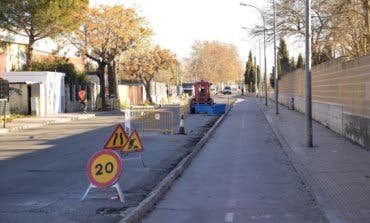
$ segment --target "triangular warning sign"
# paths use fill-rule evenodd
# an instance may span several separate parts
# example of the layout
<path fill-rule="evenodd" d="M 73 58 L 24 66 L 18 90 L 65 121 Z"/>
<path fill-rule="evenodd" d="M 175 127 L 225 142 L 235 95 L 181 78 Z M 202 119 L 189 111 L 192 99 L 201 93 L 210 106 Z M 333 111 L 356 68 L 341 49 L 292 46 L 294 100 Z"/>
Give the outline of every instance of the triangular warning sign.
<path fill-rule="evenodd" d="M 105 149 L 120 149 L 128 142 L 128 138 L 121 124 L 118 124 L 116 128 L 112 134 L 107 142 L 105 143 L 104 148 Z"/>
<path fill-rule="evenodd" d="M 139 152 L 143 151 L 143 146 L 138 134 L 136 130 L 134 130 L 131 134 L 129 138 L 127 143 L 124 146 L 121 151 L 123 153 Z"/>

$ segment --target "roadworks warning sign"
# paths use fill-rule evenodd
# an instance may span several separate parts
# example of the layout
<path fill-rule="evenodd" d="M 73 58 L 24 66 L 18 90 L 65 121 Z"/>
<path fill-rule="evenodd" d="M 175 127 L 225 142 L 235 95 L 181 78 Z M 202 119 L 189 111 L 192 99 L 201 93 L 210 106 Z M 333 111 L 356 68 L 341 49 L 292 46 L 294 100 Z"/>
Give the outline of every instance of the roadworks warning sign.
<path fill-rule="evenodd" d="M 123 153 L 140 152 L 144 151 L 142 150 L 144 149 L 141 141 L 137 131 L 135 129 L 131 134 L 127 142 L 123 147 L 121 151 Z"/>
<path fill-rule="evenodd" d="M 121 124 L 118 124 L 114 131 L 104 146 L 104 149 L 122 149 L 122 148 L 128 141 L 128 137 L 123 128 Z"/>

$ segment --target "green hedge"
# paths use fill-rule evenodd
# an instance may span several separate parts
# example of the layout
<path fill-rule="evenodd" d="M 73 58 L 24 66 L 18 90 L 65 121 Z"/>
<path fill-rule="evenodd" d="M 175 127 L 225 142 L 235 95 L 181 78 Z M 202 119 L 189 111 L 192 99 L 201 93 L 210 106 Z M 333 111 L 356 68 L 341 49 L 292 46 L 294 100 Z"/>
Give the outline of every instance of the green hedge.
<path fill-rule="evenodd" d="M 69 61 L 65 58 L 57 58 L 53 59 L 48 59 L 41 61 L 33 61 L 31 64 L 31 71 L 50 71 L 61 72 L 66 74 L 65 81 L 68 84 L 78 84 L 85 85 L 89 82 L 89 78 L 87 74 L 82 72 L 78 72 L 75 68 L 74 64 L 67 62 Z"/>

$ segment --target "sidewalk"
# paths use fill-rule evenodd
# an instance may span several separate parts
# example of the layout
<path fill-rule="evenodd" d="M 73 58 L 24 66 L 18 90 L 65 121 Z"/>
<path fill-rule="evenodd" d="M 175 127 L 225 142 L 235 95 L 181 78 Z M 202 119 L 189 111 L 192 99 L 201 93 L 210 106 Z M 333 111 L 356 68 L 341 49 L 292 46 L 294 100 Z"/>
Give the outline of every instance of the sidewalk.
<path fill-rule="evenodd" d="M 236 101 L 233 107 L 214 132 L 208 135 L 208 141 L 187 168 L 170 188 L 163 198 L 145 218 L 135 221 L 123 218 L 120 223 L 140 222 L 145 223 L 160 223 L 217 222 L 233 222 L 237 223 L 246 222 L 318 223 L 326 222 L 324 216 L 298 174 L 293 167 L 281 148 L 280 144 L 270 126 L 267 122 L 263 113 L 251 98 L 244 98 Z"/>
<path fill-rule="evenodd" d="M 275 103 L 269 101 L 267 108 L 262 100 L 250 99 L 252 103 L 256 102 L 264 113 L 267 119 L 278 138 L 283 148 L 292 162 L 294 166 L 301 175 L 315 197 L 330 222 L 370 222 L 370 152 L 328 129 L 313 120 L 313 139 L 314 147 L 310 148 L 306 146 L 306 120 L 304 114 L 290 110 L 286 107 L 280 106 L 278 115 L 275 114 Z"/>
<path fill-rule="evenodd" d="M 60 123 L 72 121 L 72 120 L 85 119 L 95 117 L 95 113 L 89 113 L 85 114 L 79 113 L 61 113 L 61 114 L 42 116 L 35 116 L 27 118 L 21 118 L 15 119 L 10 122 L 6 122 L 5 127 L 4 129 L 3 126 L 3 122 L 0 123 L 0 134 L 4 134 L 8 132 L 16 131 L 24 129 L 34 128 L 56 123 Z"/>

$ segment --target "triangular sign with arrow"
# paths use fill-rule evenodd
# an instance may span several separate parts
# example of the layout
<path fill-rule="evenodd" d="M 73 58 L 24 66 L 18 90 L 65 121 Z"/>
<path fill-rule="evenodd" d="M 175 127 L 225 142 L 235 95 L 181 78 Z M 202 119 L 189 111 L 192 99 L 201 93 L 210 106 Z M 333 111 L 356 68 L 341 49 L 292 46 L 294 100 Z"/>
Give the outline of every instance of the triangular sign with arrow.
<path fill-rule="evenodd" d="M 125 132 L 121 124 L 118 124 L 116 128 L 110 137 L 109 140 L 105 143 L 104 148 L 105 149 L 121 149 L 126 143 L 127 145 L 128 139 L 127 135 Z"/>

